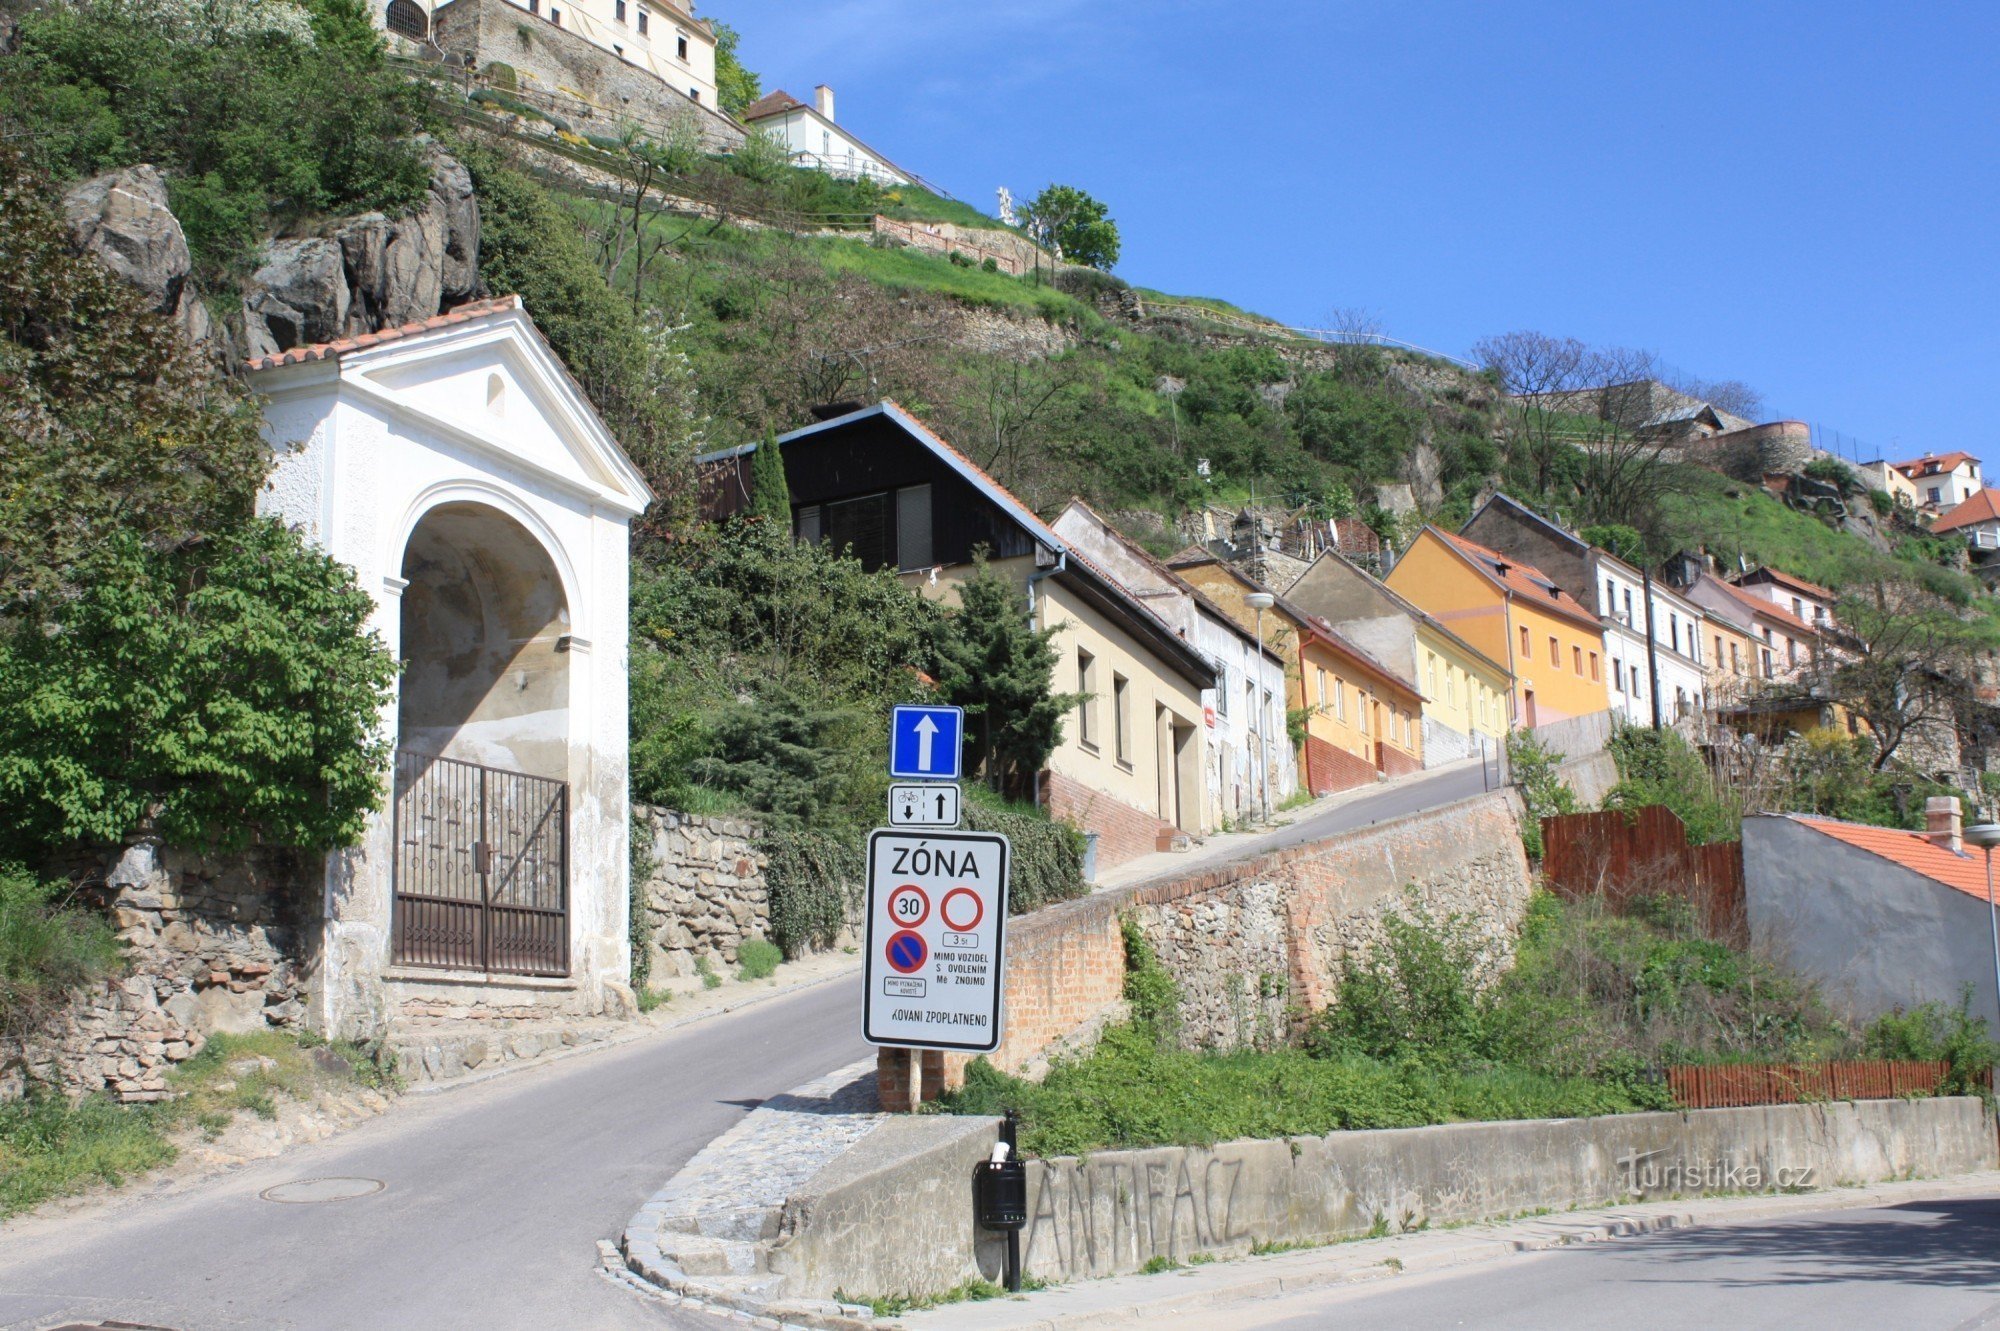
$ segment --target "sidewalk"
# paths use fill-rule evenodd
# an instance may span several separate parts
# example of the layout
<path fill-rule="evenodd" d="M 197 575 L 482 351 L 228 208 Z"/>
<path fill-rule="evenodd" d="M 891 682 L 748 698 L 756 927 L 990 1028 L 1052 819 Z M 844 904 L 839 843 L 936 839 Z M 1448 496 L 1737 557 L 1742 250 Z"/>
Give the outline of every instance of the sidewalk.
<path fill-rule="evenodd" d="M 2000 1173 L 1982 1173 L 1945 1180 L 1889 1183 L 1797 1194 L 1690 1200 L 1631 1205 L 1334 1244 L 1325 1247 L 1061 1286 L 1031 1294 L 949 1305 L 894 1318 L 894 1324 L 915 1331 L 1068 1331 L 1143 1325 L 1209 1308 L 1342 1285 L 1496 1262 L 1514 1255 L 1669 1230 L 1763 1221 L 1825 1210 L 1875 1207 L 1960 1197 L 2000 1195 Z"/>
<path fill-rule="evenodd" d="M 1312 802 L 1275 815 L 1270 826 L 1237 832 L 1208 834 L 1192 850 L 1159 852 L 1144 855 L 1101 873 L 1093 886 L 1098 891 L 1150 880 L 1176 876 L 1277 848 L 1285 834 L 1302 824 L 1328 815 L 1348 806 L 1390 791 L 1408 790 L 1434 780 L 1444 780 L 1461 773 L 1480 770 L 1480 760 L 1475 758 L 1430 769 L 1398 779 L 1378 782 L 1326 795 Z"/>

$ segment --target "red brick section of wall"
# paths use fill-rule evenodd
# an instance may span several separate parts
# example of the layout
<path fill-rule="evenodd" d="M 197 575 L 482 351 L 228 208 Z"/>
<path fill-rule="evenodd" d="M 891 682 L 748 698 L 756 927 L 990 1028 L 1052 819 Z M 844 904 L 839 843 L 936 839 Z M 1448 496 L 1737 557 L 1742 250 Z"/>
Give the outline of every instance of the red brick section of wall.
<path fill-rule="evenodd" d="M 1309 735 L 1306 742 L 1306 759 L 1310 776 L 1311 794 L 1319 796 L 1372 783 L 1378 775 L 1373 764 L 1318 737 Z"/>
<path fill-rule="evenodd" d="M 1422 760 L 1392 746 L 1383 745 L 1383 771 L 1391 778 L 1412 774 L 1422 770 Z"/>
<path fill-rule="evenodd" d="M 1098 834 L 1097 865 L 1100 871 L 1157 851 L 1159 833 L 1168 826 L 1161 819 L 1058 773 L 1048 772 L 1043 775 L 1044 802 L 1051 817 Z"/>

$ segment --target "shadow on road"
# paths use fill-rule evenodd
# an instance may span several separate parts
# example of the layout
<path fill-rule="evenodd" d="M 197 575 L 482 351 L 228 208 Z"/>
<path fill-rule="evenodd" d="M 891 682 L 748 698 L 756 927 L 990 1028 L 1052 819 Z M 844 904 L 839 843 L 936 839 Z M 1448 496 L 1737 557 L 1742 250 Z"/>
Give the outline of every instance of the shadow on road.
<path fill-rule="evenodd" d="M 2000 1283 L 2000 1198 L 1931 1201 L 1764 1225 L 1731 1225 L 1664 1232 L 1620 1251 L 1655 1261 L 1700 1263 L 1700 1276 L 1690 1272 L 1686 1278 L 1726 1287 L 1747 1288 L 1841 1282 L 1883 1282 L 1938 1287 L 1993 1287 Z M 1733 1275 L 1724 1262 L 1741 1261 L 1747 1270 Z"/>
<path fill-rule="evenodd" d="M 826 1094 L 808 1095 L 787 1092 L 759 1101 L 734 1100 L 719 1102 L 745 1108 L 818 1116 L 872 1114 L 879 1110 L 873 1067 L 866 1072 Z"/>

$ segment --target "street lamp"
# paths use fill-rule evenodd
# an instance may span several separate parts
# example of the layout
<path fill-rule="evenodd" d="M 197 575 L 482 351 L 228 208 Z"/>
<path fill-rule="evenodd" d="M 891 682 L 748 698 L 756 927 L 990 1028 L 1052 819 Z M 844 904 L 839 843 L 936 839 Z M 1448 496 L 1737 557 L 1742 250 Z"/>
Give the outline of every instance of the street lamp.
<path fill-rule="evenodd" d="M 1995 974 L 1996 1000 L 2000 1000 L 2000 909 L 1996 909 L 1994 895 L 1993 852 L 1996 846 L 2000 846 L 2000 824 L 1990 823 L 1971 824 L 1962 830 L 1963 841 L 1982 849 L 1985 854 L 1989 920 L 1992 932 Z"/>
<path fill-rule="evenodd" d="M 1262 634 L 1262 615 L 1276 604 L 1275 595 L 1265 590 L 1247 594 L 1246 603 L 1256 612 L 1255 635 L 1257 640 L 1259 705 L 1258 713 L 1259 760 L 1262 797 L 1262 812 L 1264 823 L 1269 824 L 1273 817 L 1269 789 L 1270 775 L 1268 753 L 1268 731 L 1270 718 L 1268 712 L 1268 693 L 1261 688 L 1261 674 L 1264 649 Z M 2000 958 L 2000 943 L 1996 943 L 1996 958 Z"/>

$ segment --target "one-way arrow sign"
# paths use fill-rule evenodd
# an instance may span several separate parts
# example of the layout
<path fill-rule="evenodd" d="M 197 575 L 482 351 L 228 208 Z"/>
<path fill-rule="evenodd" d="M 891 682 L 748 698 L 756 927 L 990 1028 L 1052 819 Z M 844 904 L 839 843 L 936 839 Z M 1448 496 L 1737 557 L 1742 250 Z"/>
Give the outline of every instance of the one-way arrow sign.
<path fill-rule="evenodd" d="M 958 707 L 899 705 L 893 709 L 891 731 L 890 774 L 892 778 L 954 781 L 960 778 L 964 712 Z"/>
<path fill-rule="evenodd" d="M 890 826 L 897 828 L 957 828 L 961 820 L 961 789 L 956 784 L 895 784 L 890 787 L 888 805 Z"/>

